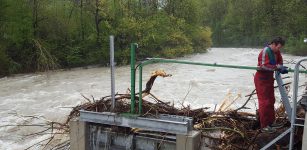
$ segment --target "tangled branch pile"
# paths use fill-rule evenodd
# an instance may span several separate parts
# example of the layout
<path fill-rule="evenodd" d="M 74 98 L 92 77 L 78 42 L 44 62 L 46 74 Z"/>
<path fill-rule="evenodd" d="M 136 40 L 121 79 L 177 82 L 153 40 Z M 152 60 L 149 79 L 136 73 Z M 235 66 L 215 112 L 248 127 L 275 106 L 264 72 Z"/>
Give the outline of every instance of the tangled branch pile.
<path fill-rule="evenodd" d="M 158 114 L 167 114 L 193 117 L 194 129 L 202 131 L 202 146 L 213 149 L 258 149 L 260 148 L 283 132 L 289 126 L 283 106 L 277 109 L 277 122 L 285 124 L 283 129 L 279 129 L 275 134 L 261 133 L 259 129 L 259 122 L 256 115 L 251 113 L 241 112 L 239 110 L 246 108 L 245 106 L 250 99 L 255 94 L 255 90 L 249 95 L 247 101 L 242 106 L 235 110 L 230 110 L 213 112 L 207 111 L 208 108 L 191 109 L 190 106 L 186 106 L 182 105 L 182 108 L 175 108 L 173 104 L 161 101 L 157 97 L 150 93 L 150 90 L 156 77 L 160 76 L 164 77 L 171 76 L 162 71 L 156 71 L 151 77 L 149 81 L 147 82 L 146 87 L 142 96 L 143 100 L 143 112 L 142 116 L 147 117 L 158 117 Z M 69 120 L 79 115 L 79 110 L 84 110 L 98 112 L 105 112 L 103 111 L 111 112 L 111 96 L 106 96 L 97 101 L 85 97 L 89 102 L 74 108 L 69 117 L 66 124 L 70 121 Z M 130 112 L 130 94 L 116 94 L 115 101 L 116 99 L 116 106 L 114 112 L 119 113 Z M 281 148 L 287 146 L 288 142 L 282 140 L 273 146 Z M 154 100 L 154 102 L 149 102 L 143 98 L 149 94 Z M 135 96 L 136 100 L 139 98 L 137 93 Z M 226 105 L 224 101 L 221 105 L 222 106 Z M 136 105 L 138 105 L 138 101 L 136 101 Z"/>
<path fill-rule="evenodd" d="M 201 130 L 203 139 L 202 147 L 208 147 L 212 149 L 258 149 L 264 145 L 264 144 L 278 136 L 281 133 L 289 126 L 285 117 L 280 117 L 277 122 L 281 122 L 286 124 L 284 129 L 279 129 L 277 133 L 271 134 L 265 133 L 261 133 L 259 129 L 259 124 L 256 115 L 248 113 L 235 111 L 217 112 L 210 112 L 205 108 L 191 109 L 190 107 L 176 108 L 168 103 L 163 102 L 157 100 L 155 103 L 143 100 L 143 109 L 145 113 L 142 115 L 145 117 L 158 117 L 158 114 L 167 114 L 185 116 L 193 117 L 194 127 L 195 130 Z M 89 102 L 85 104 L 75 107 L 71 113 L 68 120 L 75 117 L 79 115 L 79 110 L 83 109 L 84 110 L 102 112 L 106 111 L 110 111 L 111 105 L 111 97 L 105 97 L 98 101 L 93 102 Z M 116 107 L 115 112 L 130 112 L 130 95 L 122 94 L 124 95 L 118 94 L 116 98 Z M 287 141 L 285 143 L 281 142 L 278 144 L 285 146 L 288 144 Z"/>

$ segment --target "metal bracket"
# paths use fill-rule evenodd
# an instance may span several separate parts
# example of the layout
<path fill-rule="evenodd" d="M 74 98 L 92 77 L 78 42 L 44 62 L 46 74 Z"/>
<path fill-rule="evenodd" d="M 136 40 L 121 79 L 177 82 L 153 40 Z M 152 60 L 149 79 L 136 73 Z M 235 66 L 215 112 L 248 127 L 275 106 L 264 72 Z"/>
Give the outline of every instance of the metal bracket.
<path fill-rule="evenodd" d="M 262 148 L 259 150 L 266 150 L 267 149 L 272 145 L 282 138 L 286 135 L 291 132 L 292 129 L 290 128 L 288 129 L 279 135 L 279 136 L 272 140 L 272 141 Z"/>

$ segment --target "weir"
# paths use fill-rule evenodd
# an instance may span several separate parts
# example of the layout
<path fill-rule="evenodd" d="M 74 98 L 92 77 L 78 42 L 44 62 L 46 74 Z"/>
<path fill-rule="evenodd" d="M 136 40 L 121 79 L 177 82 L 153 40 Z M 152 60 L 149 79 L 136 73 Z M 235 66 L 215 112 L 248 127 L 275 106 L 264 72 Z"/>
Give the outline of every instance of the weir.
<path fill-rule="evenodd" d="M 189 117 L 164 114 L 159 114 L 159 118 L 151 118 L 141 117 L 142 111 L 142 70 L 145 65 L 156 63 L 173 63 L 214 67 L 241 69 L 255 70 L 258 68 L 256 67 L 231 65 L 217 64 L 218 63 L 211 64 L 207 63 L 157 58 L 151 58 L 142 62 L 135 68 L 135 53 L 137 46 L 134 42 L 131 46 L 131 105 L 129 113 L 119 114 L 112 112 L 93 112 L 82 110 L 80 112 L 80 117 L 76 120 L 70 122 L 70 127 L 71 149 L 78 150 L 83 150 L 87 149 L 96 150 L 100 149 L 111 150 L 122 150 L 126 149 L 133 150 L 192 150 L 207 149 L 204 147 L 200 148 L 201 135 L 200 131 L 193 130 L 193 119 Z M 279 74 L 276 74 L 283 102 L 286 108 L 287 114 L 291 124 L 290 128 L 287 129 L 280 135 L 273 140 L 268 142 L 262 149 L 266 149 L 286 135 L 290 135 L 289 150 L 291 150 L 293 146 L 293 135 L 297 126 L 305 126 L 297 123 L 297 119 L 303 119 L 296 117 L 296 109 L 297 105 L 299 73 L 307 73 L 307 71 L 299 71 L 300 62 L 307 61 L 306 57 L 297 62 L 294 69 L 290 69 L 289 72 L 294 72 L 292 107 L 291 108 L 289 100 L 285 93 L 284 88 L 282 88 L 282 81 Z M 139 70 L 139 86 L 138 113 L 135 112 L 135 73 L 138 68 Z M 127 131 L 134 130 L 132 129 L 145 131 L 135 134 L 131 134 Z"/>
<path fill-rule="evenodd" d="M 71 143 L 72 149 L 81 150 L 87 149 L 98 150 L 102 149 L 127 150 L 125 149 L 134 150 L 169 150 L 173 149 L 180 150 L 199 150 L 201 137 L 200 131 L 194 131 L 192 125 L 192 118 L 165 114 L 159 115 L 159 118 L 147 118 L 130 115 L 126 116 L 114 113 L 108 112 L 97 113 L 97 112 L 80 111 L 80 117 L 78 120 L 70 122 L 71 132 Z M 124 132 L 132 129 L 130 128 L 136 128 L 139 130 L 143 130 L 148 132 L 139 132 L 136 134 L 130 134 L 130 132 Z M 114 127 L 118 128 L 118 133 L 110 130 Z"/>

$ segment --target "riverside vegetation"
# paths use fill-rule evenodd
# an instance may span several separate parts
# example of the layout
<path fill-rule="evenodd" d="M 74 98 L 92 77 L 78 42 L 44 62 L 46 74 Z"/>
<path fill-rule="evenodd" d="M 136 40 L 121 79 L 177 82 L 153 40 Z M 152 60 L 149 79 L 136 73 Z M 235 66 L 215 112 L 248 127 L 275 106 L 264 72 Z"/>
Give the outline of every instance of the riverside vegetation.
<path fill-rule="evenodd" d="M 118 64 L 128 64 L 130 55 L 129 51 L 130 43 L 138 42 L 137 58 L 140 60 L 146 57 L 160 57 L 171 58 L 183 56 L 187 54 L 205 52 L 210 46 L 225 47 L 262 47 L 264 43 L 277 34 L 287 38 L 287 46 L 285 50 L 290 53 L 298 55 L 307 55 L 307 44 L 302 42 L 307 33 L 307 2 L 303 0 L 290 1 L 286 0 L 159 0 L 31 0 L 0 0 L 0 76 L 10 75 L 8 74 L 42 71 L 58 68 L 68 68 L 96 64 L 107 65 L 109 58 L 109 35 L 115 35 L 115 59 Z"/>

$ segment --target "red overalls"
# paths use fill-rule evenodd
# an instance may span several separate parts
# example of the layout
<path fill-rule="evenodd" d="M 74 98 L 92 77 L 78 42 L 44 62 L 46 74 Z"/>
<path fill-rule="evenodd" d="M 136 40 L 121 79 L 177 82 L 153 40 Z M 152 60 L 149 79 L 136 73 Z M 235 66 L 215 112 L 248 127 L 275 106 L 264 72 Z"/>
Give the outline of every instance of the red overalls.
<path fill-rule="evenodd" d="M 268 47 L 265 47 L 260 53 L 258 57 L 258 68 L 259 68 L 255 75 L 254 80 L 255 85 L 258 99 L 259 111 L 259 115 L 261 127 L 262 128 L 272 124 L 275 120 L 275 114 L 274 105 L 275 101 L 274 88 L 274 80 L 273 75 L 274 71 L 277 67 L 277 65 L 282 65 L 283 63 L 282 57 L 279 51 L 275 53 Z"/>

